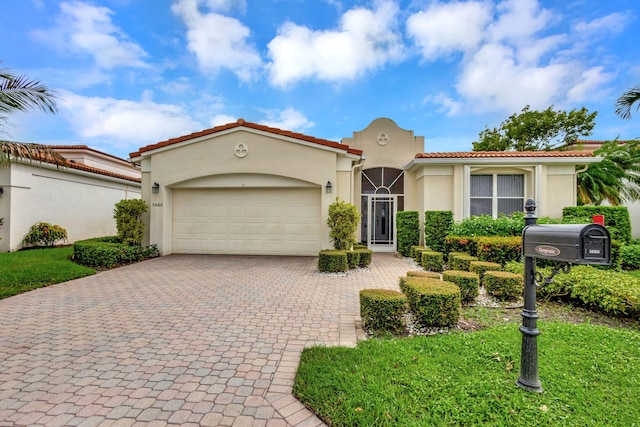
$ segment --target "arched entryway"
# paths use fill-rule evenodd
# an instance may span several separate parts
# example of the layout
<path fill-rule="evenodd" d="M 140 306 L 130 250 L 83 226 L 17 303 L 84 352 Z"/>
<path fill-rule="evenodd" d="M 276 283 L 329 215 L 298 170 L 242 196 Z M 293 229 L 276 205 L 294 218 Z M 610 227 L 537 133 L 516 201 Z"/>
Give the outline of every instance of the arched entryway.
<path fill-rule="evenodd" d="M 362 214 L 361 233 L 361 241 L 366 243 L 369 248 L 376 251 L 396 251 L 396 225 L 395 221 L 397 212 L 404 210 L 404 170 L 386 167 L 378 167 L 362 170 L 361 187 L 361 210 Z"/>

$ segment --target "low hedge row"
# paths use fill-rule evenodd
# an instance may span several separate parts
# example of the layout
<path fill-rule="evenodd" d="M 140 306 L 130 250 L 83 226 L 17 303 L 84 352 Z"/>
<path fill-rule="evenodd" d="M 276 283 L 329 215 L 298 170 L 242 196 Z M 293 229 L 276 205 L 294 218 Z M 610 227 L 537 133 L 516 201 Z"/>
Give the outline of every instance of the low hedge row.
<path fill-rule="evenodd" d="M 442 280 L 454 283 L 460 288 L 461 300 L 464 303 L 471 303 L 479 294 L 480 280 L 478 274 L 467 271 L 452 270 L 448 270 L 444 272 L 443 271 Z"/>
<path fill-rule="evenodd" d="M 502 301 L 512 301 L 516 300 L 523 295 L 523 289 L 524 285 L 523 276 L 524 275 L 505 271 L 487 271 L 484 275 L 483 280 L 483 284 L 488 294 Z"/>
<path fill-rule="evenodd" d="M 452 327 L 456 325 L 459 319 L 461 302 L 460 297 L 460 288 L 453 283 L 440 280 L 422 277 L 414 277 L 405 279 L 404 287 L 410 309 L 414 313 L 420 324 L 425 326 L 442 327 Z"/>
<path fill-rule="evenodd" d="M 444 270 L 444 255 L 442 252 L 428 251 L 421 251 L 421 265 L 426 271 L 440 272 Z"/>
<path fill-rule="evenodd" d="M 73 259 L 80 264 L 97 268 L 111 268 L 120 265 L 130 264 L 154 257 L 161 256 L 156 245 L 144 246 L 131 246 L 121 243 L 120 239 L 116 236 L 108 236 L 104 237 L 77 241 L 73 244 L 74 250 Z"/>
<path fill-rule="evenodd" d="M 368 249 L 355 249 L 350 251 L 338 250 L 326 250 L 320 251 L 318 261 L 318 271 L 323 272 L 331 273 L 346 272 L 350 269 L 360 268 L 364 268 L 370 265 L 373 252 Z"/>
<path fill-rule="evenodd" d="M 406 311 L 407 299 L 403 293 L 394 290 L 378 289 L 365 289 L 360 291 L 360 312 L 364 328 L 376 336 L 383 336 L 389 334 L 399 335 L 404 331 L 405 327 L 404 315 Z"/>

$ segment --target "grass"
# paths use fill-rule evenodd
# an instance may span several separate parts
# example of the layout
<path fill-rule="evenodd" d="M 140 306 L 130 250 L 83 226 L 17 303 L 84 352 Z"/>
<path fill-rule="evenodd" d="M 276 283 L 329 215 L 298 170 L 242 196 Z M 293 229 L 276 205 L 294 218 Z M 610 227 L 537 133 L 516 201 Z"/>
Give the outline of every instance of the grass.
<path fill-rule="evenodd" d="M 481 425 L 500 426 L 523 425 L 600 426 L 639 426 L 640 408 L 637 391 L 640 386 L 640 330 L 633 328 L 613 328 L 585 323 L 579 324 L 554 321 L 538 323 L 542 333 L 538 339 L 539 359 L 539 373 L 544 393 L 527 392 L 514 385 L 519 373 L 521 335 L 516 324 L 497 326 L 475 332 L 412 338 L 361 341 L 356 348 L 311 347 L 304 350 L 294 387 L 294 394 L 305 404 L 314 410 L 327 424 L 335 426 L 398 426 Z"/>
<path fill-rule="evenodd" d="M 55 248 L 37 249 L 13 252 L 0 253 L 0 299 L 5 298 L 34 289 L 94 274 L 95 270 L 75 263 L 70 258 L 73 253 L 73 246 Z"/>

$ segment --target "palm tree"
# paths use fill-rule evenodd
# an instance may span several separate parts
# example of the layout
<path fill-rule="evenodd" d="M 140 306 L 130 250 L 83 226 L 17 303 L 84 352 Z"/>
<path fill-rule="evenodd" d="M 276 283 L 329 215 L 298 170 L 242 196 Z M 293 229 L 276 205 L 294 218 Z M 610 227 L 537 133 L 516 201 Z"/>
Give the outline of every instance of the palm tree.
<path fill-rule="evenodd" d="M 615 113 L 624 119 L 631 119 L 631 109 L 634 104 L 638 103 L 636 110 L 640 109 L 640 85 L 630 89 L 621 96 L 619 97 L 615 105 L 616 107 Z"/>
<path fill-rule="evenodd" d="M 0 71 L 0 131 L 8 115 L 15 112 L 38 110 L 54 114 L 58 112 L 55 93 L 38 81 L 31 80 L 24 76 L 15 76 L 9 69 L 3 68 Z M 0 166 L 6 166 L 14 159 L 20 159 L 29 162 L 43 162 L 52 163 L 58 166 L 65 166 L 67 163 L 66 159 L 54 150 L 45 145 L 4 141 L 0 141 Z"/>

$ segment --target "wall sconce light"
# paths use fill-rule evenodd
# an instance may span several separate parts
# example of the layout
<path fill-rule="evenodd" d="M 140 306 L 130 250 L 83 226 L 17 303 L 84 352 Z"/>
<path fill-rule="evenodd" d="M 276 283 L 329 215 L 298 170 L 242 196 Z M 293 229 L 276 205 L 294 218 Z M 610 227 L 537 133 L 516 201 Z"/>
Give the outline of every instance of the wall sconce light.
<path fill-rule="evenodd" d="M 159 192 L 160 185 L 156 182 L 155 181 L 152 187 L 152 193 L 154 194 L 158 194 Z"/>
<path fill-rule="evenodd" d="M 328 194 L 332 193 L 333 186 L 331 182 L 332 181 L 328 181 L 325 187 L 326 193 Z"/>
<path fill-rule="evenodd" d="M 0 187 L 0 194 L 1 196 L 4 192 L 4 188 L 2 187 Z"/>

